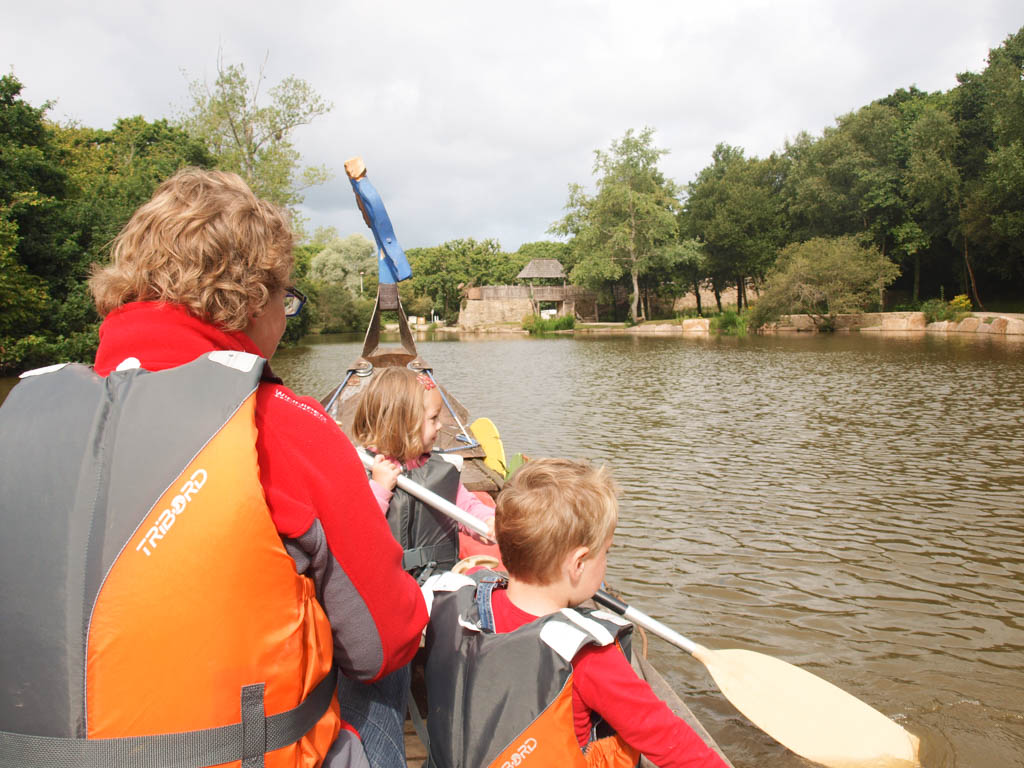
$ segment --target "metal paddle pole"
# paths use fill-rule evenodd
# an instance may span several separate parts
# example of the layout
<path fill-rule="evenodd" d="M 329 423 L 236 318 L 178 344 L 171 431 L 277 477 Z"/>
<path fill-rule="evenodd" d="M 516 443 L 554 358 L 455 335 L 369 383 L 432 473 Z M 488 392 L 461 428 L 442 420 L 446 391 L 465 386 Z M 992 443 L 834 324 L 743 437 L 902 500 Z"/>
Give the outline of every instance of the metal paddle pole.
<path fill-rule="evenodd" d="M 796 754 L 831 768 L 852 768 L 856 766 L 918 766 L 919 740 L 888 717 L 835 685 L 801 668 L 762 653 L 739 649 L 712 650 L 691 641 L 657 621 L 600 590 L 594 597 L 596 601 L 689 653 L 705 666 L 724 696 L 757 727 Z M 486 538 L 486 525 L 451 503 L 404 476 L 399 476 L 397 486 Z M 364 465 L 371 467 L 374 459 L 361 453 Z"/>
<path fill-rule="evenodd" d="M 448 516 L 490 543 L 493 543 L 486 524 L 437 494 L 403 475 L 399 475 L 396 483 L 399 488 Z M 362 449 L 357 450 L 365 469 L 371 469 L 374 463 L 374 459 Z"/>
<path fill-rule="evenodd" d="M 593 597 L 594 601 L 658 636 L 670 643 L 692 654 L 698 652 L 702 647 L 653 618 L 639 611 L 603 590 L 599 590 Z"/>

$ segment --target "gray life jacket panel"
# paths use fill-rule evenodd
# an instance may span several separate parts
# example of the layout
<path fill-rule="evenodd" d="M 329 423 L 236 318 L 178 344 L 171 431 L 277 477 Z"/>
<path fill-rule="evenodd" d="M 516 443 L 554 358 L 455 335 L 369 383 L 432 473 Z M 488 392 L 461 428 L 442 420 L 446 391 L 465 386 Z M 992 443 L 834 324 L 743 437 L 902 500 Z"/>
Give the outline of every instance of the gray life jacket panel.
<path fill-rule="evenodd" d="M 268 717 L 264 716 L 263 682 L 241 689 L 242 722 L 208 729 L 118 738 L 88 739 L 86 670 L 92 612 L 115 561 L 132 548 L 139 526 L 180 474 L 254 393 L 263 375 L 265 360 L 246 352 L 211 352 L 186 365 L 155 373 L 136 367 L 101 376 L 82 364 L 54 366 L 25 374 L 0 408 L 0 585 L 0 766 L 78 766 L 82 768 L 173 765 L 183 768 L 248 759 L 262 761 L 263 754 L 296 742 L 327 713 L 335 690 L 333 672 L 297 707 Z M 253 742 L 250 733 L 265 734 Z"/>
<path fill-rule="evenodd" d="M 628 657 L 632 625 L 614 614 L 580 608 L 564 610 L 541 618 L 508 633 L 494 633 L 490 605 L 491 590 L 507 586 L 504 576 L 485 570 L 468 577 L 448 572 L 430 577 L 423 587 L 431 613 L 426 636 L 426 682 L 428 703 L 429 767 L 434 768 L 483 768 L 520 742 L 529 743 L 530 729 L 558 697 L 564 697 L 571 678 L 573 657 L 587 644 L 606 645 L 618 642 Z M 572 726 L 571 709 L 562 743 L 569 753 L 566 767 L 582 755 Z"/>
<path fill-rule="evenodd" d="M 387 519 L 392 533 L 403 549 L 403 568 L 416 578 L 428 570 L 449 570 L 459 559 L 459 543 L 458 524 L 443 513 L 396 487 L 387 509 Z M 427 462 L 420 467 L 404 472 L 408 478 L 432 491 L 452 503 L 456 500 L 460 479 L 458 468 L 438 455 L 431 455 Z"/>

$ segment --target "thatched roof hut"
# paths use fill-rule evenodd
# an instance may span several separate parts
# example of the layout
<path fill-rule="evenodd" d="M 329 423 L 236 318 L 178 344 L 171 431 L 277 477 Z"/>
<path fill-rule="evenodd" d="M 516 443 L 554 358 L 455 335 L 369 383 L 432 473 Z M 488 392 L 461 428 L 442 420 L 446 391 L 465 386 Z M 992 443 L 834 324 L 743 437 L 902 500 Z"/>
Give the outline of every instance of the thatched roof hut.
<path fill-rule="evenodd" d="M 558 279 L 565 280 L 566 276 L 563 268 L 560 262 L 556 259 L 533 259 L 528 263 L 518 275 L 516 279 Z"/>

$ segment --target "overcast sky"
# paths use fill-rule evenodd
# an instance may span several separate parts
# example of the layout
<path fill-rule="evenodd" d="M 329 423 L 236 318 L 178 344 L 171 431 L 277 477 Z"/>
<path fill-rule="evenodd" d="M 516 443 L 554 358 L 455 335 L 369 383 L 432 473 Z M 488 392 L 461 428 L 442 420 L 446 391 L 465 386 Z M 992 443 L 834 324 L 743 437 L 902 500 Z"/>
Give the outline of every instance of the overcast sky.
<path fill-rule="evenodd" d="M 766 156 L 803 130 L 818 135 L 839 116 L 906 86 L 941 92 L 956 86 L 956 73 L 983 70 L 988 51 L 1024 25 L 1022 0 L 861 1 L 723 0 L 684 2 L 554 0 L 391 2 L 386 0 L 265 2 L 51 0 L 37 3 L 7 3 L 0 17 L 0 66 L 18 76 L 30 103 L 55 102 L 50 117 L 107 129 L 120 116 L 172 117 L 187 107 L 189 79 L 215 80 L 218 55 L 255 73 L 265 58 L 269 85 L 291 74 L 304 79 L 335 106 L 329 114 L 295 133 L 294 140 L 306 163 L 327 165 L 336 175 L 330 183 L 307 191 L 303 211 L 312 228 L 323 225 L 370 235 L 358 216 L 342 165 L 352 155 L 362 155 L 404 247 L 429 246 L 460 237 L 497 238 L 508 252 L 525 242 L 549 238 L 545 230 L 561 215 L 571 181 L 593 187 L 593 153 L 632 128 L 654 127 L 657 145 L 670 150 L 661 169 L 681 185 L 694 179 L 719 141 L 742 147 L 748 155 Z"/>

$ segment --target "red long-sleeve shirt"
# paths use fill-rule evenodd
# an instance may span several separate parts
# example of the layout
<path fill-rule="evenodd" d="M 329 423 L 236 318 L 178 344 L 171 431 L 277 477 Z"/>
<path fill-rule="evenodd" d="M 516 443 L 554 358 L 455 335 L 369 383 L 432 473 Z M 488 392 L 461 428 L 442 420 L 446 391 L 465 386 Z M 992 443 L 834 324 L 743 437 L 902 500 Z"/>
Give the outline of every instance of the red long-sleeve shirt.
<path fill-rule="evenodd" d="M 674 714 L 668 706 L 654 694 L 648 683 L 637 676 L 623 653 L 614 644 L 603 647 L 588 645 L 573 658 L 573 707 L 575 731 L 580 747 L 585 746 L 590 736 L 592 710 L 597 712 L 624 740 L 661 768 L 726 768 L 726 764 L 713 749 L 707 746 L 686 722 Z M 539 618 L 519 609 L 509 600 L 506 589 L 495 589 L 492 594 L 492 606 L 496 633 L 510 632 Z"/>
<path fill-rule="evenodd" d="M 415 653 L 428 616 L 418 585 L 401 568 L 401 549 L 392 536 L 369 487 L 365 472 L 350 442 L 315 399 L 299 396 L 280 383 L 260 382 L 256 397 L 257 450 L 261 480 L 272 519 L 299 571 L 311 577 L 334 632 L 335 661 L 346 675 L 364 680 L 375 680 L 408 663 Z M 196 318 L 181 305 L 139 301 L 110 312 L 101 327 L 95 370 L 105 376 L 127 358 L 136 358 L 145 370 L 157 371 L 182 365 L 212 350 L 237 350 L 259 355 L 260 351 L 244 332 L 225 332 Z"/>

